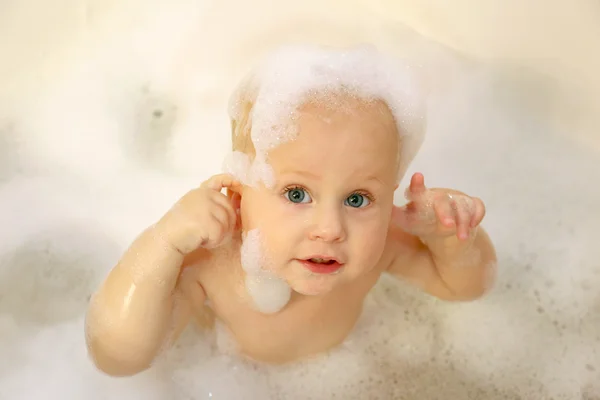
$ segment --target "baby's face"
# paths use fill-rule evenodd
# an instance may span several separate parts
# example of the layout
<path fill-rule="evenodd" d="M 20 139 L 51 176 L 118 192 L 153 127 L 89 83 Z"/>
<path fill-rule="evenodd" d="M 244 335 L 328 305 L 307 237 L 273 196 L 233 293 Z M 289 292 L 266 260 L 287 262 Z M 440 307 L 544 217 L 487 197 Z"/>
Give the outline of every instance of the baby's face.
<path fill-rule="evenodd" d="M 322 109 L 313 105 L 302 107 L 298 138 L 277 147 L 269 153 L 269 162 L 275 173 L 276 182 L 273 188 L 244 188 L 241 201 L 242 224 L 244 231 L 259 228 L 265 252 L 270 261 L 265 267 L 284 279 L 297 292 L 313 295 L 323 294 L 370 271 L 381 258 L 388 231 L 396 185 L 397 159 L 399 142 L 394 121 L 390 113 L 374 105 L 351 114 Z"/>

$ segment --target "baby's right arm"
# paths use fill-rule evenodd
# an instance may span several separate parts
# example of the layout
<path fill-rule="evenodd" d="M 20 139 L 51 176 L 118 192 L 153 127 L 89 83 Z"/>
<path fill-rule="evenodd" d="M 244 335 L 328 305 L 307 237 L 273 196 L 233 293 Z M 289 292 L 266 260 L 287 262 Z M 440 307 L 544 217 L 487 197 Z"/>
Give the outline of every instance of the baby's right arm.
<path fill-rule="evenodd" d="M 217 175 L 183 196 L 159 222 L 144 231 L 132 244 L 109 274 L 97 293 L 92 297 L 86 318 L 86 339 L 89 351 L 96 366 L 107 374 L 116 376 L 133 375 L 149 367 L 170 334 L 175 337 L 185 326 L 189 317 L 189 305 L 185 299 L 179 281 L 186 256 L 194 253 L 196 260 L 200 251 L 209 252 L 201 248 L 217 247 L 235 227 L 237 217 L 229 199 L 219 191 L 224 187 L 233 188 L 240 185 L 227 175 Z M 174 314 L 175 306 L 178 312 Z"/>

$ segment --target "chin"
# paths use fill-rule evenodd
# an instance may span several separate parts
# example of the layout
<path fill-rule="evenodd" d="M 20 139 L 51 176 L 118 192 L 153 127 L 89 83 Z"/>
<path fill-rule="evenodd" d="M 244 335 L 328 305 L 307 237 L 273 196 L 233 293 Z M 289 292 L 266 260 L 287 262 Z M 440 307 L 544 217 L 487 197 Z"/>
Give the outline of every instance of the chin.
<path fill-rule="evenodd" d="M 317 296 L 324 295 L 330 292 L 331 290 L 332 289 L 312 288 L 308 288 L 304 286 L 299 286 L 301 287 L 292 287 L 293 290 L 302 295 L 309 296 Z"/>
<path fill-rule="evenodd" d="M 321 277 L 311 276 L 306 278 L 294 280 L 288 283 L 293 290 L 303 295 L 310 296 L 315 296 L 324 295 L 330 292 L 335 288 L 338 281 L 335 276 L 325 276 Z"/>

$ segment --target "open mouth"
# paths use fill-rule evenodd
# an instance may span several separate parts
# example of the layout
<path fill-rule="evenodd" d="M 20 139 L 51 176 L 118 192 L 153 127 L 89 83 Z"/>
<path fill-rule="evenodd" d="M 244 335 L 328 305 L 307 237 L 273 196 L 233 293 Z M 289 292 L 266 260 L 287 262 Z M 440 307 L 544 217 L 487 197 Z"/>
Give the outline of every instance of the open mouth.
<path fill-rule="evenodd" d="M 323 274 L 328 274 L 336 272 L 342 267 L 342 264 L 335 259 L 327 258 L 314 257 L 299 261 L 309 270 L 314 273 Z"/>
<path fill-rule="evenodd" d="M 331 259 L 315 258 L 311 258 L 306 261 L 308 261 L 318 264 L 331 265 L 337 262 L 335 261 L 337 260 Z"/>

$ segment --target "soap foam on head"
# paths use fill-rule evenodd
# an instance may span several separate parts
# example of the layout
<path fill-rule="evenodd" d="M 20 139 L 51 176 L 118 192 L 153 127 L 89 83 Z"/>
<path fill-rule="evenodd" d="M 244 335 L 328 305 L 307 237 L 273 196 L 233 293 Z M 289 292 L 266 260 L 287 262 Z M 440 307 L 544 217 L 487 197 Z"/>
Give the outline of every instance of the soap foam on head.
<path fill-rule="evenodd" d="M 233 151 L 226 156 L 222 166 L 223 172 L 231 175 L 244 185 L 253 187 L 257 187 L 261 182 L 267 187 L 272 187 L 274 184 L 274 172 L 271 166 L 263 159 L 255 159 L 253 162 L 248 155 L 239 151 Z"/>
<path fill-rule="evenodd" d="M 395 120 L 402 144 L 399 156 L 399 177 L 401 177 L 416 154 L 424 139 L 424 101 L 410 64 L 404 64 L 379 52 L 373 46 L 363 46 L 346 49 L 336 49 L 305 45 L 292 45 L 282 47 L 270 54 L 240 85 L 230 101 L 230 117 L 234 120 L 239 120 L 245 101 L 252 101 L 251 119 L 252 123 L 251 137 L 256 153 L 256 160 L 266 161 L 269 151 L 282 143 L 293 139 L 297 134 L 298 108 L 316 97 L 326 106 L 330 103 L 334 105 L 334 95 L 342 94 L 370 101 L 380 99 L 387 104 Z"/>

